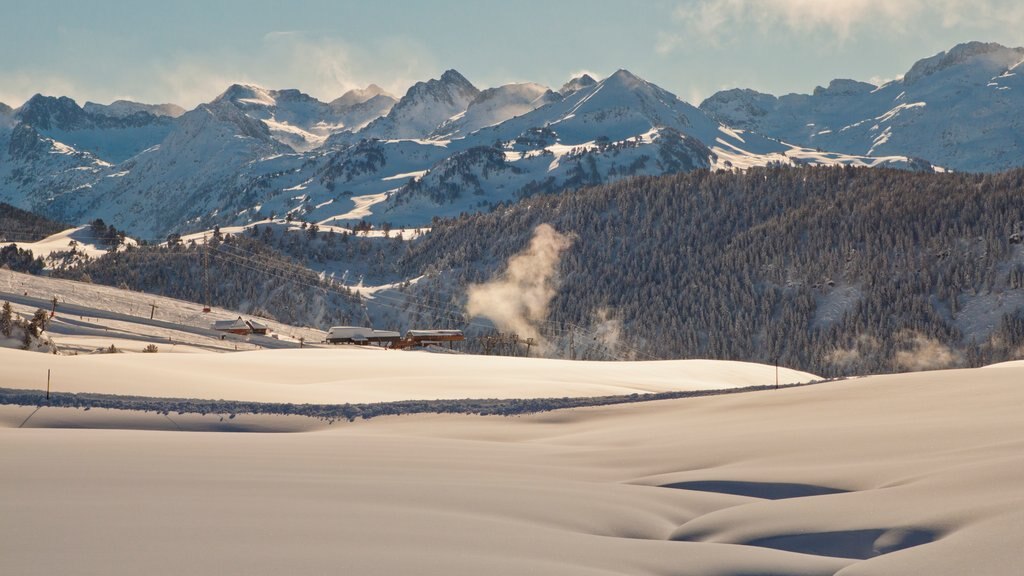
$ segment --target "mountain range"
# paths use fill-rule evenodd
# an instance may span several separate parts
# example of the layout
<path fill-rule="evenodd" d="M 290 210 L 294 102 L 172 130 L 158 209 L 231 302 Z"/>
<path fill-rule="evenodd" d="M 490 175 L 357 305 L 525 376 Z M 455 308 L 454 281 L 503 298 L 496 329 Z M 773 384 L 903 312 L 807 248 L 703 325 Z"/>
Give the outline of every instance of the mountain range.
<path fill-rule="evenodd" d="M 880 86 L 839 79 L 809 95 L 774 96 L 741 89 L 719 92 L 696 107 L 623 69 L 599 81 L 589 76 L 574 77 L 557 91 L 529 82 L 480 90 L 456 70 L 414 85 L 399 99 L 372 85 L 325 103 L 297 90 L 272 90 L 250 85 L 233 85 L 216 98 L 187 112 L 171 104 L 151 105 L 128 102 L 79 105 L 69 98 L 37 95 L 16 109 L 0 104 L 0 200 L 68 222 L 81 222 L 100 217 L 142 239 L 287 215 L 322 224 L 350 224 L 360 220 L 402 226 L 428 225 L 434 217 L 481 211 L 536 194 L 613 181 L 635 175 L 657 175 L 703 169 L 742 169 L 773 164 L 887 166 L 920 170 L 993 172 L 1024 164 L 1024 87 L 1017 73 L 1024 58 L 1024 49 L 970 42 L 916 63 L 902 78 Z"/>

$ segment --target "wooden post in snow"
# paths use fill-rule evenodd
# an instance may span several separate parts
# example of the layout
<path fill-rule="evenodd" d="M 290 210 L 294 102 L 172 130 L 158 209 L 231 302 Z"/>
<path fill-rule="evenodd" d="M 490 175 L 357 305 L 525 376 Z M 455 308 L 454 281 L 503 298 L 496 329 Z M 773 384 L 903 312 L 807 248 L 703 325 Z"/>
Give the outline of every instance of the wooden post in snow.
<path fill-rule="evenodd" d="M 52 370 L 48 369 L 47 374 L 47 384 L 46 399 L 49 400 L 50 394 L 50 383 L 51 371 Z"/>
<path fill-rule="evenodd" d="M 150 320 L 152 320 L 154 319 L 155 309 L 159 306 L 155 306 L 157 305 L 151 303 L 151 311 Z"/>

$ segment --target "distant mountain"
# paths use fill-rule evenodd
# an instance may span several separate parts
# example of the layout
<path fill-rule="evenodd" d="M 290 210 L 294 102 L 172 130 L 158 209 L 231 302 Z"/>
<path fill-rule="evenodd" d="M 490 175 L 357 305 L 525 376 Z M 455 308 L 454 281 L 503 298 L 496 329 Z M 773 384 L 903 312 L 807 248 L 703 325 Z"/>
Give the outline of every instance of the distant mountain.
<path fill-rule="evenodd" d="M 394 106 L 387 115 L 372 122 L 357 134 L 363 138 L 395 139 L 402 138 L 424 138 L 431 134 L 441 124 L 453 116 L 465 111 L 480 91 L 456 70 L 447 70 L 440 78 L 416 83 L 407 92 Z"/>
<path fill-rule="evenodd" d="M 213 104 L 228 103 L 236 107 L 249 117 L 260 121 L 265 124 L 273 138 L 296 151 L 305 151 L 320 146 L 330 134 L 343 130 L 346 126 L 342 115 L 330 105 L 297 90 L 270 90 L 254 85 L 234 84 L 212 101 Z"/>
<path fill-rule="evenodd" d="M 21 123 L 29 125 L 40 134 L 81 151 L 90 153 L 107 162 L 115 163 L 123 161 L 160 142 L 171 131 L 173 118 L 157 115 L 141 110 L 125 116 L 112 116 L 105 113 L 90 112 L 77 105 L 75 101 L 67 97 L 53 97 L 37 94 L 15 111 L 15 115 Z"/>
<path fill-rule="evenodd" d="M 44 135 L 30 125 L 16 120 L 12 122 L 0 122 L 0 199 L 21 208 L 31 208 L 40 213 L 56 214 L 47 209 L 60 195 L 79 194 L 87 190 L 113 166 L 88 152 L 78 150 Z"/>
<path fill-rule="evenodd" d="M 923 158 L 935 164 L 962 171 L 997 171 L 1024 165 L 1024 74 L 1024 48 L 1008 48 L 998 44 L 970 42 L 915 63 L 903 78 L 880 86 L 849 80 L 835 80 L 826 88 L 818 87 L 812 95 L 792 94 L 778 97 L 749 90 L 734 89 L 716 93 L 699 106 L 714 119 L 737 128 L 755 131 L 795 144 L 855 155 L 899 155 Z"/>
<path fill-rule="evenodd" d="M 397 98 L 390 94 L 380 87 L 375 84 L 371 84 L 363 89 L 354 89 L 350 90 L 338 98 L 330 102 L 329 105 L 336 110 L 344 110 L 366 102 L 377 96 L 384 96 L 393 101 L 397 102 Z"/>
<path fill-rule="evenodd" d="M 98 217 L 146 238 L 157 238 L 199 216 L 219 213 L 232 204 L 232 199 L 245 198 L 245 186 L 252 178 L 252 172 L 271 168 L 272 162 L 260 163 L 260 159 L 295 157 L 292 149 L 278 140 L 265 123 L 247 114 L 233 102 L 221 100 L 200 106 L 177 119 L 171 132 L 157 145 L 111 169 L 91 186 L 77 194 L 59 196 L 47 209 L 46 213 L 68 215 L 70 220 L 80 222 Z"/>
<path fill-rule="evenodd" d="M 572 80 L 558 93 L 533 83 L 511 84 L 481 91 L 455 70 L 412 86 L 398 102 L 373 84 L 326 103 L 299 91 L 235 84 L 209 103 L 175 118 L 141 110 L 123 116 L 91 105 L 88 111 L 69 99 L 38 96 L 0 119 L 0 200 L 78 225 L 99 216 L 139 238 L 158 239 L 170 232 L 185 232 L 285 215 L 323 224 L 369 223 L 421 226 L 441 217 L 488 210 L 523 198 L 624 179 L 698 170 L 739 170 L 768 165 L 818 165 L 887 166 L 929 171 L 947 168 L 990 170 L 1024 163 L 1022 109 L 1015 100 L 1024 88 L 1016 71 L 1024 51 L 971 43 L 918 63 L 903 79 L 881 87 L 840 79 L 810 95 L 773 96 L 742 89 L 719 93 L 697 108 L 624 69 L 598 82 L 586 75 Z"/>
<path fill-rule="evenodd" d="M 4 103 L 0 102 L 0 117 L 13 115 L 13 109 L 9 106 Z"/>
<path fill-rule="evenodd" d="M 506 85 L 481 91 L 469 104 L 465 111 L 451 117 L 434 130 L 431 136 L 435 138 L 444 139 L 463 137 L 481 128 L 498 124 L 514 117 L 522 115 L 542 106 L 562 100 L 561 95 L 544 86 L 532 82 Z"/>
<path fill-rule="evenodd" d="M 588 74 L 583 74 L 579 76 L 572 78 L 559 89 L 559 93 L 566 96 L 581 89 L 595 85 L 598 82 Z"/>
<path fill-rule="evenodd" d="M 328 104 L 341 119 L 346 130 L 354 132 L 362 129 L 373 120 L 387 115 L 399 100 L 375 84 L 370 84 L 366 89 L 352 89 Z"/>
<path fill-rule="evenodd" d="M 84 112 L 108 116 L 116 118 L 124 118 L 142 112 L 158 116 L 176 118 L 185 113 L 185 109 L 175 104 L 145 104 L 124 100 L 117 100 L 108 105 L 104 105 L 91 102 L 86 102 L 83 106 Z"/>
<path fill-rule="evenodd" d="M 667 174 L 705 168 L 744 168 L 772 163 L 882 165 L 931 169 L 930 165 L 902 157 L 872 158 L 826 154 L 785 144 L 754 133 L 741 133 L 724 126 L 667 91 L 621 69 L 604 80 L 530 112 L 479 130 L 445 145 L 454 153 L 412 182 L 390 194 L 385 201 L 373 208 L 371 219 L 403 225 L 426 224 L 425 215 L 457 216 L 461 213 L 485 210 L 501 202 L 508 202 L 532 195 L 609 182 L 630 176 Z"/>

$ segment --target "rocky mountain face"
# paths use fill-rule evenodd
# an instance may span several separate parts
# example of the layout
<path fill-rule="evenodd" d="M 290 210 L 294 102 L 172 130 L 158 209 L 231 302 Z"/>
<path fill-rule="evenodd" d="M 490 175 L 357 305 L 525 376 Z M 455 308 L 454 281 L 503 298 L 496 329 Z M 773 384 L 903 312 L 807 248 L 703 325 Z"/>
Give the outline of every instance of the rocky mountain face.
<path fill-rule="evenodd" d="M 715 119 L 734 127 L 755 131 L 798 145 L 857 155 L 897 155 L 917 157 L 954 170 L 992 172 L 1019 166 L 1024 162 L 1024 113 L 1024 48 L 1009 48 L 996 44 L 971 41 L 915 63 L 902 78 L 880 86 L 849 80 L 834 80 L 827 88 L 819 87 L 811 94 L 792 94 L 778 97 L 749 90 L 734 89 L 717 93 L 701 104 L 701 109 Z"/>
<path fill-rule="evenodd" d="M 481 91 L 468 105 L 466 110 L 449 118 L 434 130 L 430 137 L 440 139 L 450 139 L 464 137 L 481 128 L 496 125 L 509 119 L 532 111 L 548 104 L 560 101 L 562 96 L 541 85 L 533 83 L 519 83 L 506 85 Z"/>
<path fill-rule="evenodd" d="M 1023 163 L 1021 80 L 1017 72 L 1024 50 L 969 43 L 916 64 L 904 79 L 881 86 L 839 79 L 811 94 L 777 97 L 748 90 L 723 91 L 696 107 L 623 69 L 599 81 L 585 75 L 572 79 L 557 92 L 533 83 L 511 84 L 481 91 L 455 70 L 412 86 L 399 101 L 373 85 L 325 103 L 297 90 L 272 90 L 250 85 L 233 85 L 214 100 L 176 117 L 171 109 L 126 103 L 80 107 L 70 99 L 36 96 L 16 110 L 0 111 L 0 200 L 76 224 L 100 217 L 141 238 L 160 239 L 167 234 L 249 222 L 284 214 L 323 224 L 371 223 L 416 226 L 429 224 L 434 217 L 482 211 L 526 197 L 639 176 L 707 169 L 741 170 L 766 165 L 818 165 L 887 166 L 929 171 L 942 167 L 988 171 Z"/>
<path fill-rule="evenodd" d="M 186 110 L 178 105 L 169 103 L 161 104 L 147 104 L 123 100 L 117 100 L 108 105 L 86 102 L 82 107 L 85 112 L 92 114 L 103 115 L 116 118 L 124 118 L 142 112 L 158 116 L 176 118 L 184 114 Z"/>
<path fill-rule="evenodd" d="M 88 152 L 105 161 L 115 163 L 123 161 L 160 142 L 172 130 L 173 118 L 166 116 L 158 116 L 144 110 L 121 116 L 86 111 L 70 98 L 42 96 L 37 94 L 15 111 L 15 116 L 22 124 L 30 126 L 42 135 L 83 152 Z"/>
<path fill-rule="evenodd" d="M 465 111 L 480 91 L 464 77 L 455 70 L 447 70 L 440 78 L 416 83 L 408 91 L 385 116 L 372 122 L 357 134 L 361 137 L 385 139 L 414 138 L 424 138 L 430 134 L 441 124 L 453 116 Z"/>

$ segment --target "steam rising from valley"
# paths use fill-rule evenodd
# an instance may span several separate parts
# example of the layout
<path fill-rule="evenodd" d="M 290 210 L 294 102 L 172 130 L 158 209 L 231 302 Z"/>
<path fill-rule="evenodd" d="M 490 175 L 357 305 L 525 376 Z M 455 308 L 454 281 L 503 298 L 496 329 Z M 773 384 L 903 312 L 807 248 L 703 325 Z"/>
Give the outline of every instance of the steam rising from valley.
<path fill-rule="evenodd" d="M 505 270 L 489 282 L 469 286 L 467 293 L 468 299 L 466 308 L 469 315 L 489 318 L 501 332 L 517 334 L 521 337 L 533 337 L 540 343 L 540 326 L 547 318 L 549 305 L 557 292 L 559 284 L 558 268 L 562 255 L 572 244 L 573 239 L 560 233 L 548 224 L 541 224 L 535 228 L 533 236 L 527 248 L 509 259 Z"/>

